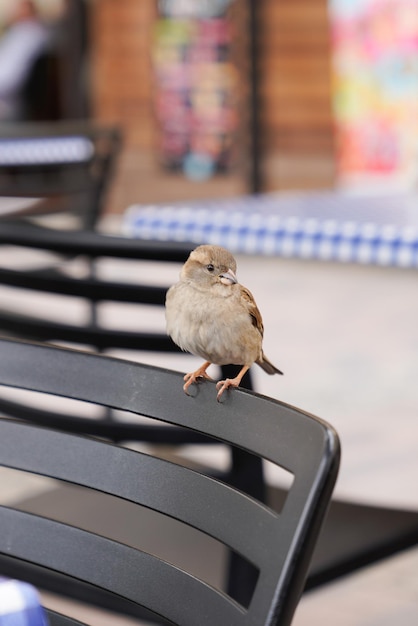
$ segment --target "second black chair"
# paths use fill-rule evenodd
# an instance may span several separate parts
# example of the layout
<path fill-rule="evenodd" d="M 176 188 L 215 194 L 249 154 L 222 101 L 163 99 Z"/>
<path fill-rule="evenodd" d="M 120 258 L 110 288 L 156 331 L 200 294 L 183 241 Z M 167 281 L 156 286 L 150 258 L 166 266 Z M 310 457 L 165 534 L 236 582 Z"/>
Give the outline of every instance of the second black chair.
<path fill-rule="evenodd" d="M 0 196 L 37 199 L 39 200 L 21 211 L 22 215 L 38 217 L 46 213 L 66 213 L 76 217 L 81 228 L 94 229 L 102 214 L 121 144 L 121 132 L 117 127 L 107 126 L 82 121 L 78 122 L 52 122 L 0 124 Z"/>

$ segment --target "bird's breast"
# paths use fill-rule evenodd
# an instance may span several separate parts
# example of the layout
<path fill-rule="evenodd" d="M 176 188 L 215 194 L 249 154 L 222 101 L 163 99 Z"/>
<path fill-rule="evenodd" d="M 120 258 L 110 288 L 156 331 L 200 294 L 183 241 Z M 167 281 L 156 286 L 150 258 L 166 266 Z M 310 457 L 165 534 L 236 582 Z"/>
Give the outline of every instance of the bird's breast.
<path fill-rule="evenodd" d="M 253 325 L 247 310 L 240 305 L 237 289 L 231 289 L 217 293 L 215 289 L 208 293 L 196 289 L 186 283 L 178 283 L 168 291 L 166 301 L 166 310 L 167 332 L 181 349 L 192 353 L 219 365 L 232 363 L 243 364 L 257 359 L 261 349 L 261 337 Z"/>

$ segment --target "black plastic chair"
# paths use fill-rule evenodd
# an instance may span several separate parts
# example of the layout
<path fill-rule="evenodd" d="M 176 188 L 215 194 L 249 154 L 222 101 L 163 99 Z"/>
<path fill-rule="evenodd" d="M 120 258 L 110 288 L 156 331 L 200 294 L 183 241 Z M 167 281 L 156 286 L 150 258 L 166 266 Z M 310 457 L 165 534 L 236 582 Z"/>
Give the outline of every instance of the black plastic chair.
<path fill-rule="evenodd" d="M 173 623 L 192 626 L 289 625 L 301 594 L 314 545 L 331 496 L 339 465 L 339 440 L 334 430 L 322 421 L 282 403 L 240 389 L 220 403 L 216 402 L 213 382 L 199 386 L 194 397 L 184 395 L 181 374 L 164 369 L 98 355 L 42 345 L 0 339 L 0 385 L 113 407 L 190 430 L 232 445 L 264 459 L 291 474 L 292 481 L 280 512 L 201 472 L 176 463 L 95 440 L 10 420 L 0 420 L 0 465 L 65 481 L 120 498 L 164 515 L 165 523 L 174 520 L 227 546 L 249 562 L 257 572 L 255 587 L 247 606 L 240 605 L 224 591 L 201 579 L 204 573 L 190 570 L 185 559 L 173 565 L 149 545 L 122 546 L 120 538 L 103 538 L 100 522 L 93 533 L 54 520 L 61 510 L 42 510 L 41 516 L 6 506 L 0 508 L 0 573 L 34 583 L 39 587 L 133 616 L 144 617 L 143 608 Z M 182 558 L 190 551 L 195 557 L 196 543 L 193 535 L 182 543 L 179 554 Z M 200 565 L 213 558 L 212 549 L 198 561 Z M 166 528 L 156 545 L 173 536 Z M 115 505 L 112 499 L 108 505 L 109 517 Z M 62 622 L 51 616 L 52 625 Z M 83 512 L 79 508 L 80 523 L 82 527 Z M 118 526 L 124 526 L 117 512 Z"/>
<path fill-rule="evenodd" d="M 18 198 L 38 198 L 43 200 L 28 208 L 22 209 L 21 216 L 39 216 L 50 213 L 68 213 L 76 217 L 82 228 L 94 229 L 102 213 L 121 143 L 121 133 L 118 128 L 98 125 L 88 122 L 44 122 L 0 124 L 0 196 Z"/>
<path fill-rule="evenodd" d="M 65 341 L 77 346 L 83 345 L 104 352 L 112 348 L 168 353 L 179 350 L 163 332 L 128 331 L 124 328 L 103 328 L 100 324 L 100 309 L 102 301 L 130 302 L 138 307 L 138 318 L 143 304 L 161 308 L 164 302 L 166 286 L 159 287 L 142 282 L 147 271 L 146 263 L 138 272 L 136 283 L 122 283 L 120 279 L 102 280 L 89 274 L 83 277 L 73 277 L 59 271 L 33 269 L 31 261 L 20 269 L 0 266 L 0 285 L 11 285 L 17 293 L 28 288 L 33 295 L 44 291 L 50 294 L 78 295 L 88 303 L 90 314 L 82 325 L 64 323 L 57 319 L 50 323 L 27 310 L 19 314 L 5 293 L 0 301 L 0 333 L 9 333 L 17 337 L 40 341 Z M 312 589 L 418 544 L 418 513 L 414 511 L 374 506 L 333 499 L 313 559 L 306 587 Z M 59 257 L 81 255 L 94 263 L 104 257 L 142 262 L 155 261 L 161 264 L 175 263 L 179 266 L 186 259 L 193 244 L 133 240 L 128 238 L 106 236 L 98 233 L 61 231 L 51 230 L 21 223 L 1 222 L 0 227 L 0 250 L 9 244 L 21 247 L 22 251 L 35 250 L 58 252 Z M 207 440 L 199 433 L 179 431 L 175 428 L 132 423 L 122 419 L 114 420 L 111 411 L 99 419 L 92 420 L 90 416 L 40 409 L 10 400 L 0 393 L 0 413 L 49 426 L 58 426 L 72 432 L 87 433 L 107 438 L 115 442 L 140 441 L 178 446 L 189 443 L 208 444 Z M 283 493 L 279 487 L 267 487 L 263 477 L 263 469 L 259 459 L 236 449 L 232 449 L 230 466 L 224 477 L 244 491 L 261 500 L 272 502 L 281 500 Z M 251 574 L 239 563 L 236 568 L 245 577 L 239 583 L 233 557 L 231 584 L 236 588 L 229 591 L 238 597 L 245 597 L 248 578 L 251 584 Z M 246 388 L 252 389 L 251 377 L 247 376 L 244 381 Z M 228 369 L 223 371 L 222 376 L 234 376 Z"/>

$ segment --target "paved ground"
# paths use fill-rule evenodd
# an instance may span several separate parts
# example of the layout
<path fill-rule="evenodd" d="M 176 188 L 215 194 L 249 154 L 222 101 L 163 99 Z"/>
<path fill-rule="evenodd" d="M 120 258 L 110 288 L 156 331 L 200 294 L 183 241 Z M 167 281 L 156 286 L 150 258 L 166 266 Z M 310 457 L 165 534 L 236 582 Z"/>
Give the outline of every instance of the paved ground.
<path fill-rule="evenodd" d="M 331 422 L 341 435 L 343 451 L 341 472 L 336 494 L 370 502 L 387 503 L 417 508 L 418 456 L 416 452 L 418 437 L 418 387 L 416 379 L 418 370 L 418 296 L 416 271 L 266 258 L 238 257 L 238 276 L 241 282 L 251 289 L 263 315 L 265 326 L 265 350 L 271 360 L 286 373 L 284 377 L 269 377 L 260 370 L 254 372 L 258 391 L 298 406 Z M 418 549 L 390 560 L 304 597 L 294 622 L 295 626 L 334 624 L 341 626 L 415 626 L 418 618 Z M 0 491 L 6 500 L 22 496 L 21 486 L 4 477 L 0 481 Z M 184 371 L 190 367 L 182 357 L 175 357 L 163 363 Z M 149 360 L 161 363 L 161 357 L 149 356 Z M 169 282 L 176 279 L 176 275 L 163 276 Z M 32 494 L 37 485 L 28 485 Z"/>

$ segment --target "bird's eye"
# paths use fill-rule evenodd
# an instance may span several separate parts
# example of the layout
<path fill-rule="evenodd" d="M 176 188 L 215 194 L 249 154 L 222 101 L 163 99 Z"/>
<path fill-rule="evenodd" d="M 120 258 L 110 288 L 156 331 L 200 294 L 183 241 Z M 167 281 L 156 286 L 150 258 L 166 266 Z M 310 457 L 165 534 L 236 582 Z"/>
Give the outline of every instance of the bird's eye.
<path fill-rule="evenodd" d="M 214 270 L 215 269 L 213 264 L 208 264 L 206 267 L 209 272 L 213 272 Z"/>

